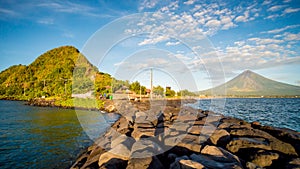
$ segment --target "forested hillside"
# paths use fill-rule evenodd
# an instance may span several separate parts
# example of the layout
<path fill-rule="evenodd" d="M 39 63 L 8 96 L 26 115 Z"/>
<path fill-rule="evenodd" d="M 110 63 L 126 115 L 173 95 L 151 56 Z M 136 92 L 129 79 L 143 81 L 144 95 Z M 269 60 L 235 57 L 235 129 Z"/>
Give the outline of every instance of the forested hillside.
<path fill-rule="evenodd" d="M 107 86 L 111 86 L 112 78 L 109 74 L 102 73 L 94 66 L 75 48 L 71 46 L 64 46 L 50 50 L 38 57 L 34 62 L 27 66 L 21 65 L 12 66 L 0 73 L 0 94 L 2 98 L 28 99 L 42 96 L 49 97 L 53 96 L 58 97 L 70 97 L 72 93 L 84 93 L 91 91 L 96 95 L 102 92 L 106 92 L 103 90 L 108 90 Z"/>

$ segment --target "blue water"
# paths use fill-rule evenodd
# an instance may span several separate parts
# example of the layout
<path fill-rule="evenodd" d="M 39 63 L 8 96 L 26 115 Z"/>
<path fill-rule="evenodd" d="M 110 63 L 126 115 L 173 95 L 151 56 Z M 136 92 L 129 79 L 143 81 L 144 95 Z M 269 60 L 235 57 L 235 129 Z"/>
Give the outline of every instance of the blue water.
<path fill-rule="evenodd" d="M 284 128 L 288 128 L 300 132 L 300 98 L 229 98 L 225 99 L 203 99 L 199 100 L 195 107 L 205 110 L 211 110 L 217 113 L 220 113 L 224 115 L 239 118 L 248 121 L 248 122 L 257 121 L 264 125 L 268 125 L 276 127 Z"/>
<path fill-rule="evenodd" d="M 91 138 L 96 138 L 102 133 L 119 117 L 113 114 L 103 115 L 99 112 L 85 111 L 77 111 L 77 114 L 74 110 L 44 107 L 36 107 L 24 105 L 24 102 L 14 101 L 4 101 L 0 100 L 0 168 L 66 168 L 70 166 L 80 152 L 88 146 L 92 144 Z M 98 118 L 94 118 L 96 113 Z"/>

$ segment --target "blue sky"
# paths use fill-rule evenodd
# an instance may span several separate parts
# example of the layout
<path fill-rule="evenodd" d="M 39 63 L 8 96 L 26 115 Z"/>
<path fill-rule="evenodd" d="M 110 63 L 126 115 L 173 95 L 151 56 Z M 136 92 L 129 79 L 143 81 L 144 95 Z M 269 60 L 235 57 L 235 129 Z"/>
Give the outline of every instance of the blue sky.
<path fill-rule="evenodd" d="M 91 62 L 99 67 L 100 71 L 107 72 L 118 78 L 141 81 L 144 85 L 149 86 L 150 67 L 154 69 L 154 85 L 172 86 L 176 90 L 187 88 L 191 90 L 199 90 L 211 87 L 230 79 L 246 69 L 250 69 L 271 79 L 295 85 L 300 85 L 300 0 L 228 1 L 223 0 L 203 1 L 192 0 L 174 1 L 145 0 L 135 1 L 100 0 L 80 1 L 41 1 L 33 0 L 17 1 L 13 0 L 9 1 L 0 0 L 0 52 L 1 62 L 0 67 L 1 71 L 12 65 L 21 64 L 29 64 L 46 51 L 59 46 L 68 45 L 74 46 L 84 53 Z M 103 46 L 91 51 L 89 45 L 93 45 L 93 39 Z M 106 49 L 101 47 L 113 42 L 110 37 L 121 38 Z M 119 32 L 122 38 L 116 36 Z"/>

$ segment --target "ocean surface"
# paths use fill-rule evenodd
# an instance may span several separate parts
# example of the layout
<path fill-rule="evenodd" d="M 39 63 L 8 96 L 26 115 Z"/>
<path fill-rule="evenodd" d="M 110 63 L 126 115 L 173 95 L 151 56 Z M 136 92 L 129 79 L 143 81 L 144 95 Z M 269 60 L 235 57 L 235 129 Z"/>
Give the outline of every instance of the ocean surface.
<path fill-rule="evenodd" d="M 288 128 L 300 132 L 300 98 L 228 98 L 224 99 L 201 99 L 195 104 L 192 106 L 204 110 L 211 110 L 217 113 L 224 114 L 222 115 L 238 118 L 245 120 L 249 122 L 258 121 L 262 124 L 277 127 L 284 128 Z"/>
<path fill-rule="evenodd" d="M 118 115 L 112 114 L 104 115 L 98 112 L 77 110 L 55 108 L 45 107 L 36 107 L 24 105 L 25 102 L 15 101 L 6 101 L 0 100 L 0 169 L 11 168 L 35 168 L 33 169 L 45 168 L 49 169 L 54 168 L 68 168 L 76 158 L 80 152 L 93 143 L 93 139 L 98 137 L 102 133 L 116 120 L 118 119 Z"/>

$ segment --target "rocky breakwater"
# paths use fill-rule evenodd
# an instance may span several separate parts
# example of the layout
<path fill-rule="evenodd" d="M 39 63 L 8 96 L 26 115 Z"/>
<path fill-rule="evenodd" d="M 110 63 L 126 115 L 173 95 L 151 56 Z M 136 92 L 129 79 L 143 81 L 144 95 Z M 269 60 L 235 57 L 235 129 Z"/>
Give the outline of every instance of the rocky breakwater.
<path fill-rule="evenodd" d="M 231 168 L 247 168 L 251 169 L 260 168 L 300 168 L 300 133 L 291 130 L 275 128 L 261 125 L 257 122 L 249 123 L 242 120 L 223 116 L 210 111 L 197 110 L 190 107 L 184 106 L 187 102 L 186 100 L 170 100 L 168 101 L 135 102 L 119 101 L 114 101 L 114 104 L 121 117 L 114 125 L 80 156 L 71 168 L 126 168 L 128 169 L 135 168 L 139 169 L 144 168 L 162 169 L 163 168 L 184 169 L 189 168 L 218 168 L 222 169 Z"/>

